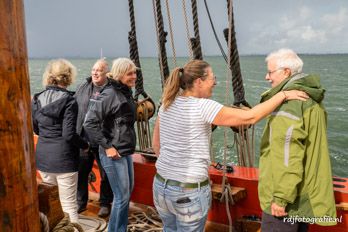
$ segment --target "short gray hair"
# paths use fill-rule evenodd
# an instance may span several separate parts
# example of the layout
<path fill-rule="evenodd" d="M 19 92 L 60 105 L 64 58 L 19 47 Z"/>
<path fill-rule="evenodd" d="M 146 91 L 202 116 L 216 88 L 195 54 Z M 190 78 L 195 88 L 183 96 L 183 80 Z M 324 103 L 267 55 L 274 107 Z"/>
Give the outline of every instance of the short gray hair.
<path fill-rule="evenodd" d="M 107 72 L 109 71 L 108 61 L 107 63 L 106 59 L 102 58 L 100 59 L 99 59 L 95 62 L 93 66 L 97 64 L 101 64 L 103 68 L 104 71 Z"/>
<path fill-rule="evenodd" d="M 293 50 L 285 48 L 283 48 L 269 54 L 266 58 L 265 60 L 267 63 L 271 60 L 275 60 L 276 65 L 277 67 L 275 68 L 288 68 L 290 69 L 292 74 L 302 72 L 303 65 L 303 61 L 301 59 Z"/>

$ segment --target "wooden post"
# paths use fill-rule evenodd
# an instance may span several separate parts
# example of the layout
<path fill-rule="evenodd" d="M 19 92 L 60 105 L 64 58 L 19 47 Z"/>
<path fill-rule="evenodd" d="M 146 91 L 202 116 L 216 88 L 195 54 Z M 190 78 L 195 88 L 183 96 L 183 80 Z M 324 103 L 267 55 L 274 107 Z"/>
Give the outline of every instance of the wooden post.
<path fill-rule="evenodd" d="M 33 143 L 33 135 L 31 122 L 30 93 L 27 52 L 25 32 L 24 13 L 24 6 L 22 0 L 1 0 L 0 3 L 0 110 L 0 221 L 0 231 L 8 232 L 9 231 L 19 232 L 28 231 L 35 232 L 40 231 L 36 177 Z"/>

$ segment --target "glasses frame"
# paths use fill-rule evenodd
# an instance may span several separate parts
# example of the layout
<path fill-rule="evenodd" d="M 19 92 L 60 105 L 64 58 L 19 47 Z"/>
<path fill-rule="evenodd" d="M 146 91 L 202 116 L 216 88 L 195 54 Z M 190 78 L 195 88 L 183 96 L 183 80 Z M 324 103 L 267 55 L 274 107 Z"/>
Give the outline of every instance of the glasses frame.
<path fill-rule="evenodd" d="M 213 78 L 209 77 L 208 77 L 203 80 L 211 80 L 216 81 L 217 79 L 216 75 L 214 75 Z M 202 79 L 202 78 L 201 77 L 201 79 Z"/>
<path fill-rule="evenodd" d="M 278 69 L 271 71 L 267 71 L 266 76 L 267 74 L 270 78 L 272 74 L 280 70 L 284 70 L 286 68 L 278 68 Z"/>

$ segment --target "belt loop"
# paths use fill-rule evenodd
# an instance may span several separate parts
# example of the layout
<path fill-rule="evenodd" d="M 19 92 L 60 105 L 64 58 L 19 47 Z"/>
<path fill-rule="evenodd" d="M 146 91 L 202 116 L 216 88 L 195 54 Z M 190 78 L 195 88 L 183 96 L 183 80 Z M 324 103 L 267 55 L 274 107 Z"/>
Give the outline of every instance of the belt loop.
<path fill-rule="evenodd" d="M 200 193 L 201 189 L 201 184 L 202 183 L 198 182 L 198 190 Z"/>
<path fill-rule="evenodd" d="M 168 179 L 164 179 L 164 188 L 166 188 Z"/>

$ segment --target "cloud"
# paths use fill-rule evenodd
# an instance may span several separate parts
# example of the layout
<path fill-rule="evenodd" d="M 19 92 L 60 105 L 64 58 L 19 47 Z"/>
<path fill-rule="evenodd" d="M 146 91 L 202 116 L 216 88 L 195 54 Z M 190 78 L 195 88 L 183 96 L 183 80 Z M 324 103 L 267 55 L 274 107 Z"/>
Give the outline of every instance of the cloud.
<path fill-rule="evenodd" d="M 264 54 L 281 47 L 289 47 L 300 53 L 348 52 L 348 0 L 336 0 L 327 5 L 327 0 L 305 1 L 288 1 L 270 0 L 266 1 L 252 0 L 245 0 L 241 1 L 234 1 L 235 24 L 239 54 Z M 65 0 L 55 1 L 25 0 L 27 38 L 29 55 L 33 57 L 52 56 L 70 56 L 93 57 L 99 55 L 100 47 L 104 50 L 105 56 L 128 56 L 128 42 L 129 20 L 128 5 L 126 1 L 105 0 L 101 5 L 96 1 L 77 0 L 73 1 Z M 136 1 L 135 10 L 139 52 L 141 56 L 157 56 L 157 47 L 152 4 L 147 1 Z M 171 4 L 176 54 L 179 56 L 188 54 L 182 7 L 181 1 L 172 1 Z M 203 3 L 199 5 L 199 18 L 202 47 L 204 55 L 221 54 L 218 47 L 209 24 Z M 221 30 L 227 26 L 227 16 L 226 1 L 208 0 L 215 27 L 222 44 L 226 45 Z M 168 32 L 168 24 L 163 4 L 162 9 L 164 18 L 165 28 Z M 168 35 L 166 44 L 168 55 L 172 55 Z M 192 30 L 192 22 L 189 22 L 190 27 Z"/>
<path fill-rule="evenodd" d="M 254 23 L 251 29 L 253 34 L 256 34 L 245 45 L 250 47 L 246 50 L 253 50 L 261 52 L 269 52 L 267 49 L 273 50 L 282 47 L 289 47 L 294 49 L 299 52 L 323 53 L 328 52 L 348 52 L 348 24 L 348 9 L 344 8 L 334 9 L 334 11 L 329 13 L 321 10 L 313 9 L 307 6 L 301 6 L 298 10 L 294 10 L 285 14 L 283 12 L 277 21 L 275 16 L 271 19 L 263 25 L 259 22 Z"/>
<path fill-rule="evenodd" d="M 327 14 L 322 17 L 322 23 L 326 26 L 329 31 L 330 29 L 330 33 L 334 33 L 337 34 L 342 32 L 347 29 L 348 21 L 348 12 L 347 8 L 341 8 L 337 14 Z"/>

